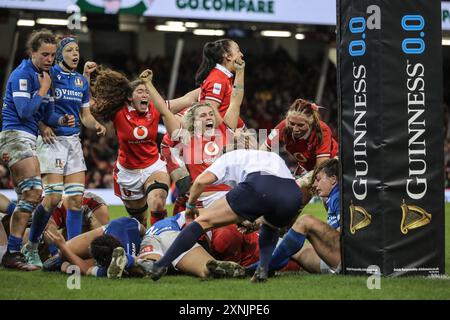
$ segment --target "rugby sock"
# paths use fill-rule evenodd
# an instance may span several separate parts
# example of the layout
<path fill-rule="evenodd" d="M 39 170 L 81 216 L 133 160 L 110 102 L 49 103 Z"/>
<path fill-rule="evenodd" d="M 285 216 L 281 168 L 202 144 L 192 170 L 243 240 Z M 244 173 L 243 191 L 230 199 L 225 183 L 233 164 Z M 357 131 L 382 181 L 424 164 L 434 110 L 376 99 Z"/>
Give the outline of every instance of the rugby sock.
<path fill-rule="evenodd" d="M 68 209 L 67 212 L 67 218 L 66 222 L 67 234 L 68 239 L 66 240 L 69 240 L 81 234 L 82 228 L 82 212 L 78 210 L 72 210 Z"/>
<path fill-rule="evenodd" d="M 16 207 L 16 202 L 12 201 L 8 204 L 8 205 L 6 213 L 11 216 L 13 213 Z"/>
<path fill-rule="evenodd" d="M 52 243 L 47 245 L 50 255 L 53 256 L 57 254 L 58 253 L 58 249 L 56 245 Z"/>
<path fill-rule="evenodd" d="M 265 224 L 262 224 L 259 238 L 260 258 L 259 263 L 259 267 L 262 267 L 265 272 L 268 272 L 269 263 L 273 252 L 277 242 L 279 233 L 278 229 L 272 228 Z"/>
<path fill-rule="evenodd" d="M 158 211 L 150 211 L 151 213 L 151 220 L 150 218 L 151 225 L 153 225 L 157 222 L 163 219 L 167 216 L 167 211 L 165 208 L 164 210 Z"/>
<path fill-rule="evenodd" d="M 297 252 L 302 248 L 305 240 L 305 235 L 302 234 L 295 231 L 291 228 L 285 236 L 281 242 L 276 248 L 274 252 L 270 261 L 270 269 L 277 270 L 281 269 L 288 264 L 290 257 Z"/>
<path fill-rule="evenodd" d="M 175 259 L 181 254 L 186 251 L 193 247 L 200 236 L 204 233 L 204 229 L 202 228 L 200 224 L 194 221 L 182 230 L 167 251 L 160 260 L 154 264 L 159 267 L 163 267 L 167 266 Z"/>
<path fill-rule="evenodd" d="M 125 268 L 126 269 L 128 269 L 134 265 L 134 257 L 131 255 L 127 253 L 126 255 L 127 259 L 127 264 Z"/>
<path fill-rule="evenodd" d="M 50 212 L 46 211 L 42 204 L 39 204 L 36 208 L 33 214 L 32 222 L 30 230 L 29 240 L 30 244 L 33 248 L 33 249 L 37 249 L 37 245 L 35 245 L 39 243 L 39 238 L 42 234 L 49 220 L 51 215 L 51 210 Z"/>
<path fill-rule="evenodd" d="M 16 252 L 20 252 L 22 244 L 22 238 L 19 238 L 12 235 L 9 235 L 8 238 L 7 250 L 12 253 Z"/>

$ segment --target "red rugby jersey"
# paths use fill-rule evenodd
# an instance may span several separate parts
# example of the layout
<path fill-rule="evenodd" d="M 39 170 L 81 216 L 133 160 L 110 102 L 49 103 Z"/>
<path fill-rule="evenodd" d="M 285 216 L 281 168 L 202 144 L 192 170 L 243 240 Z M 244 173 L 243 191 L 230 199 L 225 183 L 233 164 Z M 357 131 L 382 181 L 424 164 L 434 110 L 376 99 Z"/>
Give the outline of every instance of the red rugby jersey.
<path fill-rule="evenodd" d="M 212 137 L 198 136 L 193 135 L 187 145 L 181 145 L 182 150 L 181 151 L 182 158 L 186 165 L 189 171 L 193 181 L 207 168 L 217 159 L 223 154 L 223 147 L 233 141 L 233 132 L 222 123 L 219 127 L 215 129 L 215 133 Z M 204 191 L 222 191 L 231 189 L 228 185 L 222 184 L 220 185 L 210 185 L 206 187 Z"/>
<path fill-rule="evenodd" d="M 313 130 L 307 139 L 298 139 L 289 134 L 289 136 L 285 133 L 286 121 L 285 119 L 278 124 L 265 141 L 266 146 L 270 149 L 272 148 L 272 143 L 277 136 L 279 141 L 285 144 L 286 150 L 294 156 L 298 163 L 298 165 L 303 167 L 307 171 L 313 170 L 316 164 L 316 159 L 322 157 L 334 158 L 338 152 L 338 143 L 332 136 L 331 129 L 322 121 L 320 121 L 320 126 L 322 130 L 322 143 L 319 144 L 318 138 L 315 132 Z"/>
<path fill-rule="evenodd" d="M 200 101 L 205 100 L 209 100 L 217 102 L 220 104 L 218 110 L 220 114 L 223 118 L 230 104 L 232 90 L 233 84 L 233 74 L 227 69 L 218 63 L 215 68 L 212 69 L 206 78 L 201 85 Z M 241 128 L 245 125 L 242 119 L 240 117 L 236 128 Z"/>
<path fill-rule="evenodd" d="M 158 130 L 158 124 L 160 115 L 151 101 L 148 106 L 148 110 L 140 115 L 135 109 L 128 105 L 126 105 L 115 114 L 113 121 L 119 142 L 119 151 L 118 160 L 119 164 L 128 169 L 142 169 L 148 167 L 154 163 L 159 159 L 159 154 L 156 142 Z"/>

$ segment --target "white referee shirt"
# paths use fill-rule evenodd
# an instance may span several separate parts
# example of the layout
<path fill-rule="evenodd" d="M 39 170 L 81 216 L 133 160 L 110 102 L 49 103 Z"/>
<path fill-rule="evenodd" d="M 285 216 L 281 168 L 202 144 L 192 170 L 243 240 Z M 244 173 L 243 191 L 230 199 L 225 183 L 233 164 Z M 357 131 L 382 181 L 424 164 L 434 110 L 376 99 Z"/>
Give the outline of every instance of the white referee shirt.
<path fill-rule="evenodd" d="M 226 184 L 234 187 L 241 182 L 243 182 L 250 173 L 257 172 L 263 172 L 281 178 L 290 179 L 294 179 L 290 171 L 281 157 L 277 154 L 273 152 L 254 150 L 239 149 L 226 153 L 219 158 L 209 167 L 204 171 L 209 171 L 215 175 L 218 179 L 214 184 Z"/>

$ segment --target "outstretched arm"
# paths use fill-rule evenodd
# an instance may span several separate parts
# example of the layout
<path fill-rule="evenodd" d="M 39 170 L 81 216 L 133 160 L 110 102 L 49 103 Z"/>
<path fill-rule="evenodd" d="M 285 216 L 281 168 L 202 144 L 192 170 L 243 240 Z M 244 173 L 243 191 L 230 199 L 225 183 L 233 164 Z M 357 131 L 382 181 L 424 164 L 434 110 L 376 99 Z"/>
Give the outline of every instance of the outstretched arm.
<path fill-rule="evenodd" d="M 179 119 L 170 111 L 166 104 L 164 100 L 154 86 L 152 80 L 153 75 L 152 71 L 147 69 L 141 73 L 139 77 L 144 81 L 146 86 L 149 91 L 151 99 L 153 102 L 156 108 L 162 117 L 167 130 L 170 136 L 177 130 L 181 128 L 181 123 Z"/>
<path fill-rule="evenodd" d="M 200 88 L 197 88 L 187 93 L 183 96 L 179 98 L 170 100 L 168 102 L 169 107 L 170 111 L 174 114 L 176 114 L 185 109 L 191 107 L 191 105 L 198 101 L 200 93 Z"/>

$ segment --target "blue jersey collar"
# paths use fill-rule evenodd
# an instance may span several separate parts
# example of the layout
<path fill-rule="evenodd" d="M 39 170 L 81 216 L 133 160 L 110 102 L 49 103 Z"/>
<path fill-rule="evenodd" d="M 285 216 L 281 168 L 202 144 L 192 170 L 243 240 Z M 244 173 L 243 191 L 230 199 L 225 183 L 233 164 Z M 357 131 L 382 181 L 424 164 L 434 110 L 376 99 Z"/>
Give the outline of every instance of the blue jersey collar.
<path fill-rule="evenodd" d="M 76 72 L 68 72 L 63 69 L 59 64 L 55 64 L 54 69 L 58 72 L 64 75 L 76 75 Z"/>
<path fill-rule="evenodd" d="M 328 206 L 329 201 L 336 196 L 339 192 L 339 186 L 336 182 L 336 184 L 332 189 L 330 192 L 327 200 L 326 203 Z"/>

